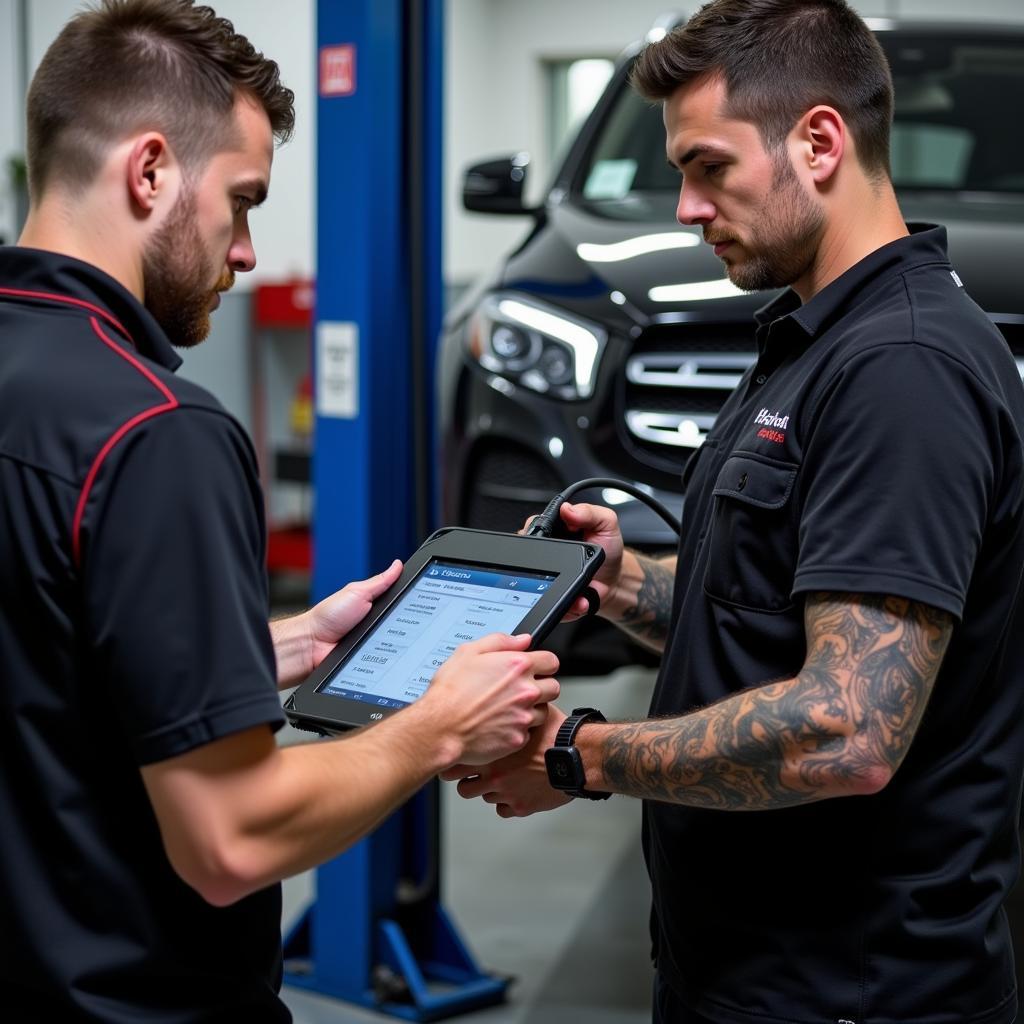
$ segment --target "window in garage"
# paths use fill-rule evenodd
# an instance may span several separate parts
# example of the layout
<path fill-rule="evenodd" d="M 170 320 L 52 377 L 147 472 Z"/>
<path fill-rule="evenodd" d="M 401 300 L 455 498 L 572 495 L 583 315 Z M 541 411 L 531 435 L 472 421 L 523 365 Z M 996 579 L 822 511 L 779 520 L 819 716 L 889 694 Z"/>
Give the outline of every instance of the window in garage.
<path fill-rule="evenodd" d="M 548 154 L 554 167 L 564 155 L 564 148 L 575 135 L 583 121 L 593 108 L 614 71 L 614 60 L 599 57 L 548 61 Z"/>

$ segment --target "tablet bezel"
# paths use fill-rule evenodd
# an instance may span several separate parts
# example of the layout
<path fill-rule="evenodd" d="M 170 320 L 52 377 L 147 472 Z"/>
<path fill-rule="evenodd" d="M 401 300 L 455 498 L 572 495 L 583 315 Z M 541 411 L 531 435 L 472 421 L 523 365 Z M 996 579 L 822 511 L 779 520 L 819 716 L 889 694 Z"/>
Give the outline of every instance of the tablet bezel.
<path fill-rule="evenodd" d="M 375 601 L 366 617 L 328 654 L 314 672 L 299 685 L 283 706 L 288 718 L 297 727 L 330 735 L 378 721 L 402 708 L 387 708 L 337 695 L 317 692 L 343 661 L 351 655 L 432 561 L 451 561 L 475 568 L 514 575 L 518 572 L 553 575 L 549 588 L 516 628 L 515 632 L 532 634 L 531 648 L 538 646 L 563 616 L 604 560 L 604 552 L 598 545 L 577 541 L 532 537 L 463 528 L 447 528 L 437 531 L 408 559 L 397 582 Z"/>

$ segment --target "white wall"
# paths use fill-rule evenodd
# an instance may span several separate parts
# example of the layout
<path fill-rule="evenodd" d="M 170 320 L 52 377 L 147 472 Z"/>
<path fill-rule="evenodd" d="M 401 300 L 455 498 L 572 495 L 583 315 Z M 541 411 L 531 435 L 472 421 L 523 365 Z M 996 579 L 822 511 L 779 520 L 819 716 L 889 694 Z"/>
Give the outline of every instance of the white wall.
<path fill-rule="evenodd" d="M 0 0 L 0 238 L 12 242 L 16 229 L 14 196 L 8 179 L 7 162 L 10 157 L 22 152 L 24 148 L 21 105 L 21 83 L 19 49 L 19 35 L 16 0 Z"/>
<path fill-rule="evenodd" d="M 283 82 L 296 93 L 297 124 L 293 140 L 275 155 L 270 202 L 253 214 L 251 220 L 258 261 L 257 270 L 238 279 L 238 288 L 246 291 L 262 280 L 276 280 L 293 276 L 312 277 L 314 264 L 314 220 L 315 94 L 314 90 L 315 0 L 212 0 L 216 13 L 228 19 L 258 48 L 280 64 Z M 66 21 L 85 4 L 80 0 L 29 0 L 28 41 L 30 76 Z M 0 0 L 0 60 L 4 57 L 3 20 L 5 8 L 14 6 L 14 0 Z M 0 109 L 0 157 L 3 153 L 5 115 Z M 0 78 L 0 88 L 6 89 L 6 82 Z M 6 66 L 0 62 L 0 76 Z"/>

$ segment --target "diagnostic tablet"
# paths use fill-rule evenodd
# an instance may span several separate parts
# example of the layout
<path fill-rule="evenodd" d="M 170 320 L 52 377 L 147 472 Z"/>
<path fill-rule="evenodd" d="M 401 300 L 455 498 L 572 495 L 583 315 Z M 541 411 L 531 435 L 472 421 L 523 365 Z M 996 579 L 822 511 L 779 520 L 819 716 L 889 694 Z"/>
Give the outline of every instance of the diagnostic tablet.
<path fill-rule="evenodd" d="M 335 733 L 376 721 L 416 700 L 428 687 L 434 674 L 459 645 L 494 632 L 532 634 L 531 647 L 538 647 L 590 581 L 605 557 L 598 545 L 574 541 L 522 536 L 452 527 L 433 534 L 406 563 L 399 580 L 375 601 L 367 616 L 293 693 L 283 706 L 292 725 L 322 733 Z"/>

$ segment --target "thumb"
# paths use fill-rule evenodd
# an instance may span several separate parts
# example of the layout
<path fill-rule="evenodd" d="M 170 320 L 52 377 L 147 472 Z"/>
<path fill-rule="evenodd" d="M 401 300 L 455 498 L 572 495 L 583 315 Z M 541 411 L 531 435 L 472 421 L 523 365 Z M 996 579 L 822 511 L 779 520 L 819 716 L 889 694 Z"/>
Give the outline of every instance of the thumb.
<path fill-rule="evenodd" d="M 512 636 L 502 633 L 492 633 L 464 645 L 463 649 L 470 648 L 477 653 L 485 653 L 505 651 L 526 650 L 531 640 L 530 634 L 525 633 Z"/>
<path fill-rule="evenodd" d="M 355 583 L 354 587 L 360 591 L 368 600 L 373 600 L 390 587 L 399 578 L 402 568 L 402 562 L 396 558 L 387 569 L 365 580 Z"/>

